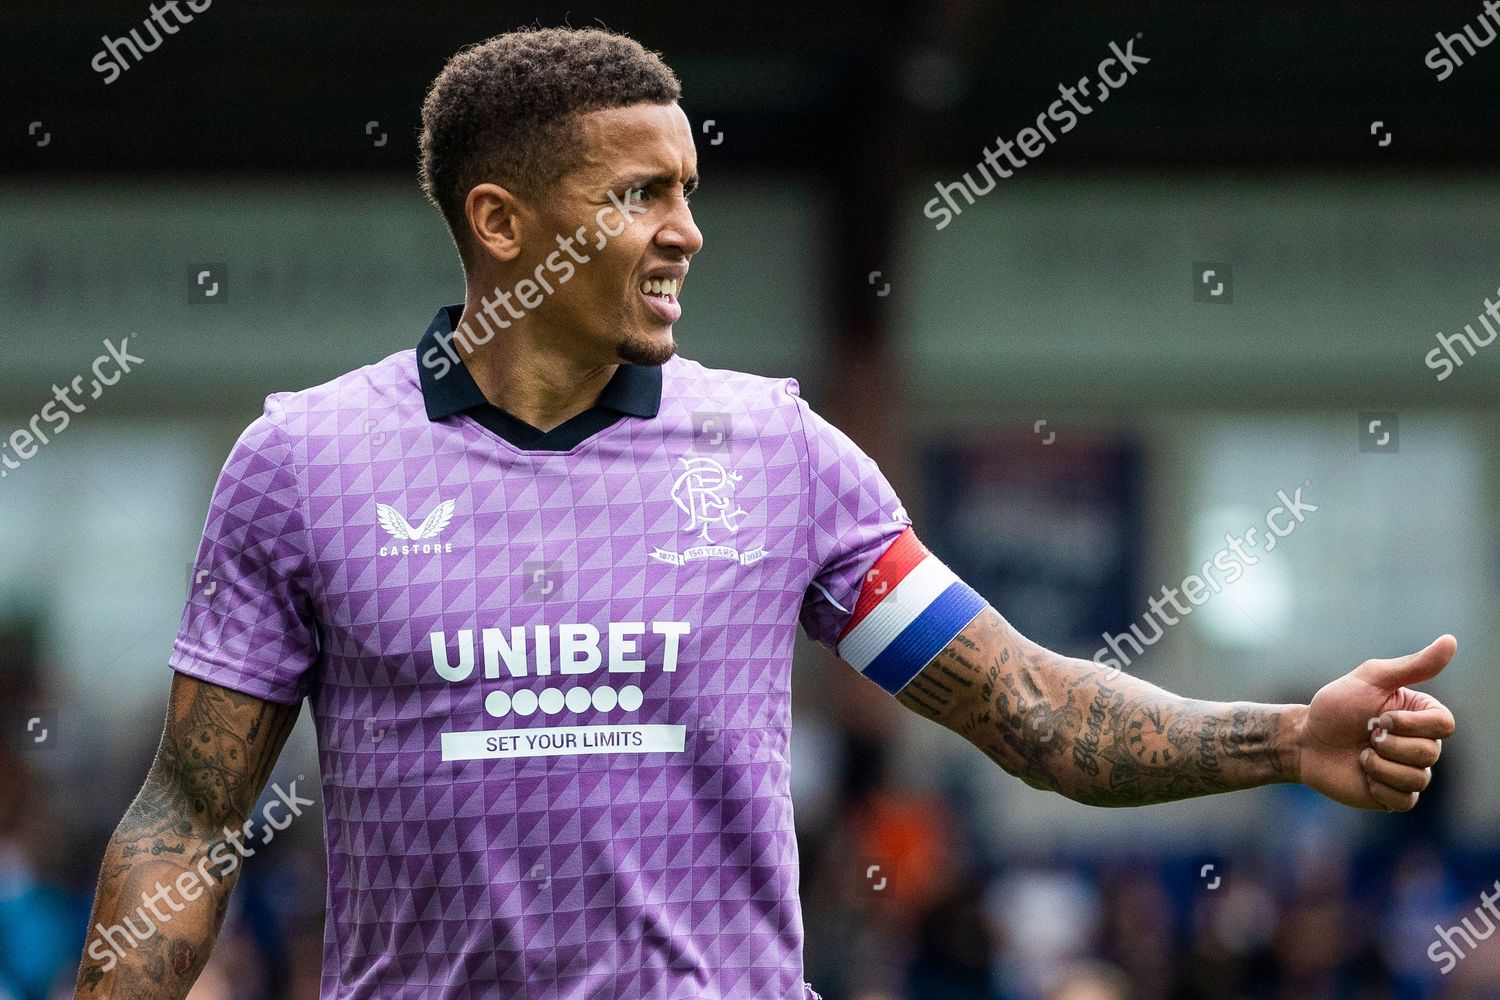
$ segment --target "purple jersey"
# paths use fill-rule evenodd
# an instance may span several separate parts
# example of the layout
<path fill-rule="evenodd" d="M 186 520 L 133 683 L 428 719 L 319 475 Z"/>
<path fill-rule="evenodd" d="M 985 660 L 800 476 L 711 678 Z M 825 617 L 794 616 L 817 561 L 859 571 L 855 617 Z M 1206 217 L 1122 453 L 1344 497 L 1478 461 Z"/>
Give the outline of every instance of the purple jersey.
<path fill-rule="evenodd" d="M 170 664 L 180 672 L 278 703 L 310 698 L 320 751 L 328 865 L 323 997 L 520 998 L 543 1000 L 803 1000 L 805 985 L 788 754 L 791 658 L 796 625 L 833 650 L 848 635 L 852 662 L 889 691 L 899 690 L 983 605 L 913 538 L 902 503 L 869 457 L 798 398 L 797 382 L 706 368 L 678 356 L 659 368 L 622 365 L 593 408 L 544 434 L 488 404 L 444 340 L 462 310 L 441 309 L 419 346 L 305 392 L 273 395 L 230 453 L 213 496 L 196 570 L 215 585 L 199 588 L 187 606 Z M 891 549 L 890 580 L 873 566 Z"/>

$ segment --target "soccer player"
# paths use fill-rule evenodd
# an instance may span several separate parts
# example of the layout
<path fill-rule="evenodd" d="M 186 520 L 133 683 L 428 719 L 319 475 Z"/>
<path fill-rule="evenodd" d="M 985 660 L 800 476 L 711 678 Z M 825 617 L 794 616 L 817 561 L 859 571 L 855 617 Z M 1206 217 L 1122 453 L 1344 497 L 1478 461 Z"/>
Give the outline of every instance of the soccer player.
<path fill-rule="evenodd" d="M 918 541 L 901 502 L 872 460 L 799 398 L 797 382 L 708 368 L 677 355 L 673 332 L 690 263 L 704 244 L 688 204 L 697 183 L 695 147 L 673 72 L 632 40 L 602 30 L 542 30 L 504 34 L 457 54 L 434 83 L 423 107 L 422 181 L 451 228 L 467 276 L 466 302 L 439 309 L 416 346 L 311 390 L 273 395 L 230 453 L 212 499 L 191 596 L 169 661 L 176 672 L 159 756 L 107 849 L 77 995 L 182 998 L 207 959 L 257 816 L 251 813 L 304 698 L 316 721 L 329 869 L 322 994 L 329 998 L 530 998 L 534 1000 L 797 1000 L 806 997 L 788 756 L 791 653 L 797 624 L 909 708 L 961 734 L 1012 775 L 1083 803 L 1124 807 L 1297 780 L 1353 808 L 1410 810 L 1455 723 L 1448 708 L 1406 686 L 1434 677 L 1456 650 L 1448 635 L 1413 656 L 1365 662 L 1302 705 L 1193 702 L 1093 662 L 1061 657 L 1025 639 Z"/>

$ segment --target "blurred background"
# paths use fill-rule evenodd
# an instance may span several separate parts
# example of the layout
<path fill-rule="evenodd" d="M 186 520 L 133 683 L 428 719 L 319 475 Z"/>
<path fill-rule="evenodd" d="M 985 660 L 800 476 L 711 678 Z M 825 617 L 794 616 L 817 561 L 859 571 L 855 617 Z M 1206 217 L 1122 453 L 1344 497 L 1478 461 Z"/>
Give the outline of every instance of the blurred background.
<path fill-rule="evenodd" d="M 1500 44 L 1482 4 L 997 2 L 632 5 L 237 3 L 221 0 L 117 74 L 98 69 L 105 41 L 145 30 L 146 2 L 7 5 L 0 12 L 0 439 L 8 439 L 113 345 L 140 359 L 42 445 L 11 448 L 0 480 L 0 710 L 0 999 L 70 996 L 104 842 L 143 778 L 160 732 L 174 637 L 211 488 L 229 447 L 271 392 L 303 388 L 414 345 L 437 306 L 463 298 L 457 255 L 415 182 L 418 111 L 426 86 L 458 47 L 524 24 L 607 25 L 658 49 L 682 79 L 704 182 L 693 208 L 706 238 L 677 335 L 682 353 L 707 365 L 800 379 L 804 396 L 880 461 L 928 545 L 1032 638 L 1078 656 L 1125 648 L 1131 672 L 1193 698 L 1298 702 L 1365 658 L 1413 652 L 1445 630 L 1460 638 L 1458 659 L 1429 688 L 1459 715 L 1434 785 L 1408 815 L 1357 814 L 1290 785 L 1134 810 L 1093 809 L 1026 787 L 954 735 L 917 719 L 805 638 L 796 665 L 793 756 L 808 978 L 827 1000 L 1500 999 L 1500 946 L 1480 894 L 1500 888 L 1499 654 L 1500 350 L 1478 318 L 1500 297 Z M 323 915 L 322 829 L 310 814 L 249 864 L 198 1000 L 316 997 Z M 1180 584 L 1296 490 L 1316 509 L 1229 586 L 1171 625 L 1148 602 Z M 978 168 L 998 138 L 1013 142 L 1079 80 L 1133 40 L 1134 72 L 1064 133 L 1022 138 L 1003 180 Z M 303 717 L 273 780 L 316 772 L 311 722 Z"/>

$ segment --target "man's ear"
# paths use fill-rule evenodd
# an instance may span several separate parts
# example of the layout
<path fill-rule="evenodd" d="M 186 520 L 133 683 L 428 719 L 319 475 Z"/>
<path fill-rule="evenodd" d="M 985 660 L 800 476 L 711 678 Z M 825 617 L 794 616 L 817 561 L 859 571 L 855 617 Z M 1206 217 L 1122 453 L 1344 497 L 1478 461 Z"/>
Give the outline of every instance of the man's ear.
<path fill-rule="evenodd" d="M 512 192 L 498 184 L 486 183 L 473 187 L 466 197 L 465 212 L 476 249 L 483 255 L 505 263 L 514 259 L 520 254 L 522 237 L 532 216 Z"/>

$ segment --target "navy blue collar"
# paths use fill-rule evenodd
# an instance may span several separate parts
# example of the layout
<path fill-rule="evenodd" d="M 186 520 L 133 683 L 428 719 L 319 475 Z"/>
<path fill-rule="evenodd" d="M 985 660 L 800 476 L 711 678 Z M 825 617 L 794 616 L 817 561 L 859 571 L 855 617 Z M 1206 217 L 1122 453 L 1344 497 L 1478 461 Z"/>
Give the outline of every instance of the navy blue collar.
<path fill-rule="evenodd" d="M 593 406 L 545 433 L 488 402 L 462 362 L 449 336 L 463 315 L 462 303 L 441 308 L 425 332 L 417 348 L 418 375 L 428 418 L 435 422 L 464 412 L 504 439 L 524 450 L 569 450 L 625 415 L 652 418 L 659 412 L 663 381 L 661 367 L 621 363 Z"/>

